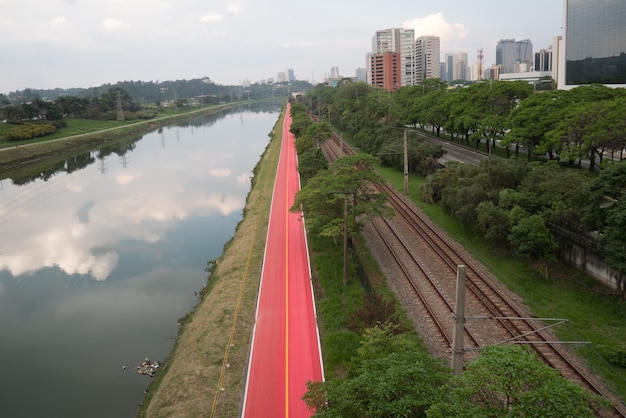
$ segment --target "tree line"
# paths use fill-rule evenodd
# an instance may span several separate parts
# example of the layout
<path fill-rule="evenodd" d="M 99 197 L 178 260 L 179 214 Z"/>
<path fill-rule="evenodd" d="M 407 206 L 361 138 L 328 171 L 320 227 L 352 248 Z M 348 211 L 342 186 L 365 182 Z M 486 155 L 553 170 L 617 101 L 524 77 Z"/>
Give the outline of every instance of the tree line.
<path fill-rule="evenodd" d="M 127 112 L 137 112 L 143 109 L 140 103 L 133 100 L 129 93 L 122 89 L 112 88 L 98 97 L 59 96 L 54 101 L 49 101 L 38 98 L 28 102 L 8 105 L 3 108 L 4 115 L 8 123 L 20 123 L 24 121 L 43 120 L 53 121 L 61 120 L 65 117 L 73 117 L 93 119 L 115 119 L 117 115 L 118 101 L 121 109 Z"/>
<path fill-rule="evenodd" d="M 410 170 L 428 177 L 421 191 L 423 200 L 441 205 L 444 211 L 463 224 L 481 234 L 494 245 L 507 246 L 520 256 L 541 260 L 546 276 L 549 264 L 558 257 L 560 235 L 556 231 L 565 230 L 597 244 L 597 250 L 609 265 L 618 271 L 622 295 L 626 292 L 626 238 L 620 231 L 626 230 L 626 163 L 623 158 L 626 136 L 626 90 L 597 85 L 583 86 L 567 91 L 533 92 L 533 86 L 525 82 L 490 81 L 459 88 L 449 88 L 442 80 L 430 79 L 417 86 L 404 87 L 393 93 L 374 89 L 363 83 L 347 83 L 336 88 L 320 85 L 298 99 L 311 112 L 349 135 L 360 150 L 380 158 L 382 163 L 402 170 L 401 140 L 407 127 L 431 131 L 432 135 L 451 139 L 488 152 L 498 147 L 508 159 L 491 158 L 476 166 L 452 164 L 441 169 L 434 161 L 442 155 L 436 148 L 421 153 L 416 139 L 409 139 Z M 578 170 L 582 161 L 589 161 L 590 170 Z M 517 155 L 520 149 L 526 149 L 527 157 Z M 606 152 L 613 154 L 615 159 L 605 159 Z"/>
<path fill-rule="evenodd" d="M 111 89 L 121 89 L 125 91 L 139 103 L 146 104 L 159 102 L 163 103 L 174 102 L 179 99 L 189 99 L 201 97 L 219 102 L 231 102 L 249 99 L 258 99 L 270 97 L 286 97 L 290 91 L 303 91 L 312 88 L 311 84 L 305 81 L 297 81 L 290 83 L 255 83 L 245 87 L 241 86 L 222 85 L 214 83 L 208 77 L 186 80 L 142 81 L 138 80 L 120 81 L 112 84 L 108 83 L 96 87 L 82 88 L 78 87 L 74 88 L 38 89 L 28 88 L 0 95 L 0 106 L 30 102 L 40 98 L 47 101 L 53 101 L 62 96 L 73 96 L 82 98 L 97 97 L 107 93 Z"/>

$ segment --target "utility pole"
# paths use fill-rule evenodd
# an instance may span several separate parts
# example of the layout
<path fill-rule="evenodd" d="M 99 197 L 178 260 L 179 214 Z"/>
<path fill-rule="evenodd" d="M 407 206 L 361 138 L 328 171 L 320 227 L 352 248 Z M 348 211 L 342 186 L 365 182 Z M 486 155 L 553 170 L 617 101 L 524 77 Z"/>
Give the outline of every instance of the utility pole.
<path fill-rule="evenodd" d="M 348 234 L 348 201 L 347 194 L 344 194 L 344 231 L 343 244 L 344 248 L 343 255 L 343 283 L 344 287 L 347 287 L 348 269 L 348 250 L 347 246 L 348 242 L 347 238 Z"/>
<path fill-rule="evenodd" d="M 347 287 L 348 275 L 348 195 L 354 195 L 356 192 L 346 191 L 334 191 L 329 194 L 339 194 L 344 196 L 344 216 L 343 239 L 343 285 Z"/>
<path fill-rule="evenodd" d="M 457 265 L 457 281 L 455 307 L 455 326 L 453 334 L 453 350 L 451 366 L 455 376 L 461 376 L 463 368 L 464 344 L 465 304 L 465 289 L 466 267 L 463 265 Z"/>
<path fill-rule="evenodd" d="M 118 91 L 116 97 L 117 118 L 117 121 L 123 121 L 125 120 L 125 116 L 124 111 L 122 105 L 121 93 L 122 92 Z"/>
<path fill-rule="evenodd" d="M 404 133 L 404 145 L 403 143 L 404 149 L 404 195 L 407 196 L 408 194 L 408 151 L 407 136 L 407 132 L 405 128 Z"/>

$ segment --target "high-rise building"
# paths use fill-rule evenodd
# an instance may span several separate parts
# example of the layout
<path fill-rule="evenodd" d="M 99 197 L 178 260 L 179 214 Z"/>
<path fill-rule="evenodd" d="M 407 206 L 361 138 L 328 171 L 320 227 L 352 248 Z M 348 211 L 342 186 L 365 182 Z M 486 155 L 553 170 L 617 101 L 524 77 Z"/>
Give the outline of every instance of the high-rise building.
<path fill-rule="evenodd" d="M 553 59 L 552 46 L 546 49 L 541 49 L 539 52 L 535 53 L 535 63 L 534 67 L 535 71 L 547 71 L 552 72 L 552 67 Z"/>
<path fill-rule="evenodd" d="M 515 39 L 501 39 L 496 46 L 496 65 L 501 66 L 500 73 L 512 73 L 516 72 L 516 68 L 533 68 L 533 61 L 532 42 L 527 39 L 519 41 L 515 41 Z"/>
<path fill-rule="evenodd" d="M 440 38 L 436 36 L 423 36 L 416 39 L 415 44 L 415 71 L 414 84 L 417 84 L 428 78 L 440 78 Z"/>
<path fill-rule="evenodd" d="M 357 68 L 355 71 L 355 80 L 358 82 L 367 82 L 367 73 L 366 68 Z"/>
<path fill-rule="evenodd" d="M 396 90 L 401 87 L 400 82 L 399 64 L 401 60 L 400 54 L 396 52 L 389 52 L 375 53 L 369 53 L 369 59 L 370 61 L 368 65 L 370 69 L 370 84 L 376 87 L 382 88 L 391 92 Z"/>
<path fill-rule="evenodd" d="M 466 52 L 458 52 L 456 53 L 451 53 L 445 54 L 445 74 L 446 75 L 442 74 L 441 78 L 448 82 L 451 82 L 455 80 L 469 80 L 470 78 L 468 72 L 468 56 Z"/>
<path fill-rule="evenodd" d="M 287 72 L 287 81 L 291 83 L 295 82 L 295 75 L 294 70 L 290 68 L 291 69 L 287 69 L 286 74 Z"/>
<path fill-rule="evenodd" d="M 388 52 L 394 52 L 400 54 L 400 61 L 398 65 L 398 70 L 400 77 L 400 82 L 401 86 L 409 86 L 414 84 L 414 47 L 415 37 L 413 29 L 395 28 L 378 30 L 372 38 L 372 54 L 376 54 Z M 371 61 L 368 55 L 368 66 Z"/>
<path fill-rule="evenodd" d="M 564 0 L 565 20 L 563 45 L 559 68 L 563 73 L 559 73 L 559 88 L 567 88 L 582 84 L 599 83 L 611 86 L 626 87 L 626 0 Z"/>

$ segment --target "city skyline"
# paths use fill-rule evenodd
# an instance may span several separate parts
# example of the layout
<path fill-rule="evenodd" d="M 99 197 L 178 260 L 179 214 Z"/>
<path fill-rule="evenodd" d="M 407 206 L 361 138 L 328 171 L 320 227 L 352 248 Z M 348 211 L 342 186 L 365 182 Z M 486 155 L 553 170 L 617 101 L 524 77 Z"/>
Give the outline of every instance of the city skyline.
<path fill-rule="evenodd" d="M 17 4 L 12 0 L 0 0 L 3 11 L 0 22 L 0 92 L 6 93 L 27 88 L 42 89 L 81 87 L 86 88 L 125 80 L 146 81 L 180 80 L 209 77 L 217 84 L 237 85 L 246 80 L 253 82 L 277 78 L 278 73 L 293 69 L 295 78 L 317 83 L 324 80 L 335 66 L 342 76 L 353 77 L 357 69 L 366 67 L 365 56 L 370 51 L 372 33 L 381 29 L 400 27 L 414 29 L 416 36 L 440 36 L 440 63 L 447 53 L 467 52 L 469 64 L 476 61 L 477 49 L 484 49 L 484 67 L 495 63 L 495 47 L 500 38 L 531 39 L 535 50 L 549 47 L 554 36 L 562 35 L 563 1 L 541 2 L 537 0 L 495 8 L 490 0 L 475 0 L 470 8 L 463 0 L 421 1 L 419 5 L 403 0 L 396 2 L 393 8 L 371 8 L 352 0 L 340 3 L 324 1 L 288 8 L 273 0 L 264 3 L 187 0 L 180 2 L 168 0 L 25 0 Z"/>

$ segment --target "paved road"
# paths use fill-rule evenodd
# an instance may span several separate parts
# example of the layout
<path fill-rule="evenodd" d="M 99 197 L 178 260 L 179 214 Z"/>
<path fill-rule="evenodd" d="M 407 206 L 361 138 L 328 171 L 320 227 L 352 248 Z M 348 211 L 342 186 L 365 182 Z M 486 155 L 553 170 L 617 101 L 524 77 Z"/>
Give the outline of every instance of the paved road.
<path fill-rule="evenodd" d="M 322 363 L 310 275 L 310 267 L 305 232 L 302 222 L 302 214 L 288 212 L 294 201 L 294 195 L 300 187 L 297 166 L 294 135 L 289 132 L 291 120 L 289 106 L 285 117 L 281 150 L 275 182 L 257 310 L 243 409 L 243 417 L 307 417 L 312 415 L 301 399 L 306 391 L 306 382 L 323 380 Z"/>

